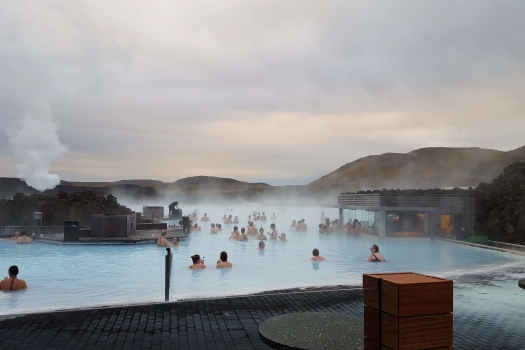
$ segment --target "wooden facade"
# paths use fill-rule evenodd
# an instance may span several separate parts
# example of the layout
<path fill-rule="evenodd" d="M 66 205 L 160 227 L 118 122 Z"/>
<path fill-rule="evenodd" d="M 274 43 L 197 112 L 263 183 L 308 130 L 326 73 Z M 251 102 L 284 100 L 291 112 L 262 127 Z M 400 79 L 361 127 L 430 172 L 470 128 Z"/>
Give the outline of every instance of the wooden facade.
<path fill-rule="evenodd" d="M 143 218 L 146 219 L 152 219 L 150 218 L 159 219 L 163 219 L 164 217 L 164 207 L 162 206 L 143 206 L 142 213 Z"/>
<path fill-rule="evenodd" d="M 136 219 L 135 214 L 125 215 L 99 214 L 91 216 L 91 237 L 127 237 L 135 233 L 136 233 Z"/>

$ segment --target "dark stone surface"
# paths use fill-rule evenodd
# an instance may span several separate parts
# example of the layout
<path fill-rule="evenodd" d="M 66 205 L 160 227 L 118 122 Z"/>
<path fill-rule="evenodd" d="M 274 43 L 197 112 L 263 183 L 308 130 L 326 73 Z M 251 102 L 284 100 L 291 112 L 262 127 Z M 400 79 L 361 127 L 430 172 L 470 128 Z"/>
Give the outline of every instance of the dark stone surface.
<path fill-rule="evenodd" d="M 363 319 L 340 314 L 312 312 L 301 312 L 299 313 L 292 313 L 271 318 L 263 322 L 259 327 L 259 334 L 263 342 L 275 349 L 287 350 L 304 349 L 329 349 L 338 350 L 363 349 Z"/>
<path fill-rule="evenodd" d="M 519 287 L 520 287 L 524 289 L 525 289 L 525 279 L 522 279 L 518 281 L 518 283 Z"/>
<path fill-rule="evenodd" d="M 248 349 L 271 349 L 259 338 L 259 326 L 268 318 L 295 312 L 326 312 L 363 318 L 363 293 L 361 288 L 352 288 L 348 286 L 331 286 L 333 287 L 298 289 L 268 292 L 263 294 L 214 299 L 186 300 L 177 302 L 109 308 L 32 314 L 18 317 L 0 316 L 0 349 L 211 349 L 225 350 Z M 463 283 L 454 285 L 454 349 L 524 349 L 525 335 L 523 331 L 524 308 L 520 298 L 522 293 L 510 302 L 498 296 L 502 288 L 501 282 L 485 283 Z M 515 279 L 503 287 L 515 290 Z M 473 299 L 485 298 L 476 307 L 472 304 Z"/>

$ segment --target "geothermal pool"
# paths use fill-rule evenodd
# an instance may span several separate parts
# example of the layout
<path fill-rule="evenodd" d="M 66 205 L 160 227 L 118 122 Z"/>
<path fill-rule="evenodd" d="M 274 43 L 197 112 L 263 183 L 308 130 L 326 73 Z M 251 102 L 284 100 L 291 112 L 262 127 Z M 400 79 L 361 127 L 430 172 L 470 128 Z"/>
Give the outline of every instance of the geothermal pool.
<path fill-rule="evenodd" d="M 379 241 L 373 237 L 358 237 L 341 234 L 318 235 L 317 229 L 322 209 L 328 218 L 337 218 L 337 209 L 313 207 L 292 207 L 266 206 L 251 203 L 234 207 L 218 206 L 197 206 L 185 209 L 185 214 L 197 208 L 202 216 L 205 211 L 214 223 L 222 223 L 223 214 L 238 216 L 244 226 L 251 211 L 265 211 L 268 218 L 275 212 L 277 219 L 256 224 L 268 231 L 271 223 L 275 222 L 279 233 L 287 233 L 288 243 L 267 239 L 265 251 L 257 250 L 258 242 L 253 239 L 246 242 L 230 241 L 229 237 L 234 225 L 223 225 L 223 231 L 216 235 L 209 234 L 209 223 L 202 225 L 202 230 L 181 241 L 181 246 L 172 248 L 173 260 L 171 300 L 200 297 L 230 296 L 285 288 L 342 284 L 360 285 L 363 273 L 378 272 L 409 271 L 461 280 L 524 278 L 525 258 L 516 255 L 426 239 L 399 239 Z M 7 274 L 8 266 L 15 264 L 21 269 L 19 277 L 27 281 L 29 288 L 26 292 L 0 292 L 0 315 L 99 306 L 164 301 L 164 262 L 166 250 L 153 244 L 100 246 L 56 245 L 37 243 L 30 245 L 18 245 L 6 239 L 0 240 L 0 278 Z M 387 261 L 383 263 L 371 263 L 366 261 L 372 243 L 378 244 Z M 187 268 L 193 254 L 204 255 L 207 269 L 195 271 Z M 233 269 L 214 269 L 221 250 L 227 250 Z M 289 230 L 291 220 L 305 218 L 309 228 L 308 233 L 298 233 Z M 312 248 L 318 248 L 327 261 L 313 264 L 310 260 Z"/>

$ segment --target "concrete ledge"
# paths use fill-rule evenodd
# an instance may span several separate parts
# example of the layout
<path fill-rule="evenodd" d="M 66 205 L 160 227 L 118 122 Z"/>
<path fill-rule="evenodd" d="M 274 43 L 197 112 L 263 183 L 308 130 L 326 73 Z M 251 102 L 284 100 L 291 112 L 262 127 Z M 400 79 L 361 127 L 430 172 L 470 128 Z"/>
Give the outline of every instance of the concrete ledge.
<path fill-rule="evenodd" d="M 489 241 L 490 245 L 494 247 L 506 249 L 510 250 L 524 252 L 525 254 L 525 246 L 523 245 L 513 244 L 504 242 L 494 241 Z"/>
<path fill-rule="evenodd" d="M 451 243 L 459 244 L 484 249 L 492 250 L 501 252 L 510 253 L 518 255 L 525 256 L 525 252 L 518 251 L 507 249 L 496 247 L 493 246 L 480 244 L 461 241 L 449 239 L 434 237 L 433 236 L 432 240 L 441 241 Z"/>

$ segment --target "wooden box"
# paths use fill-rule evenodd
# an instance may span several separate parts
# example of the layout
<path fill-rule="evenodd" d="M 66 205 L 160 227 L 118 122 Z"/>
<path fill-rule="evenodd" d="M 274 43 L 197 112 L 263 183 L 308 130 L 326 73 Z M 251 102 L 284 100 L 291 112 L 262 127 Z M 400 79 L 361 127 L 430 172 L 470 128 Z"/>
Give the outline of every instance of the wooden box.
<path fill-rule="evenodd" d="M 363 277 L 364 301 L 364 304 L 373 308 L 380 310 L 380 303 L 381 281 L 383 277 L 394 275 L 391 273 L 385 273 L 383 274 L 364 274 Z M 413 274 L 413 272 L 401 272 L 399 273 L 395 273 L 396 275 Z"/>
<path fill-rule="evenodd" d="M 453 312 L 453 281 L 444 279 L 416 274 L 390 274 L 392 275 L 382 277 L 381 286 L 381 311 L 400 317 L 431 315 L 449 313 Z"/>
<path fill-rule="evenodd" d="M 366 337 L 364 339 L 364 350 L 381 350 L 382 348 L 382 346 L 378 343 Z"/>
<path fill-rule="evenodd" d="M 381 343 L 381 333 L 380 335 L 381 327 L 381 311 L 371 307 L 365 305 L 364 310 L 364 336 L 376 342 Z"/>
<path fill-rule="evenodd" d="M 453 344 L 453 316 L 451 313 L 439 315 L 428 316 L 406 317 L 401 318 L 382 312 L 381 315 L 381 344 L 394 350 L 401 349 L 425 349 L 449 347 Z"/>

